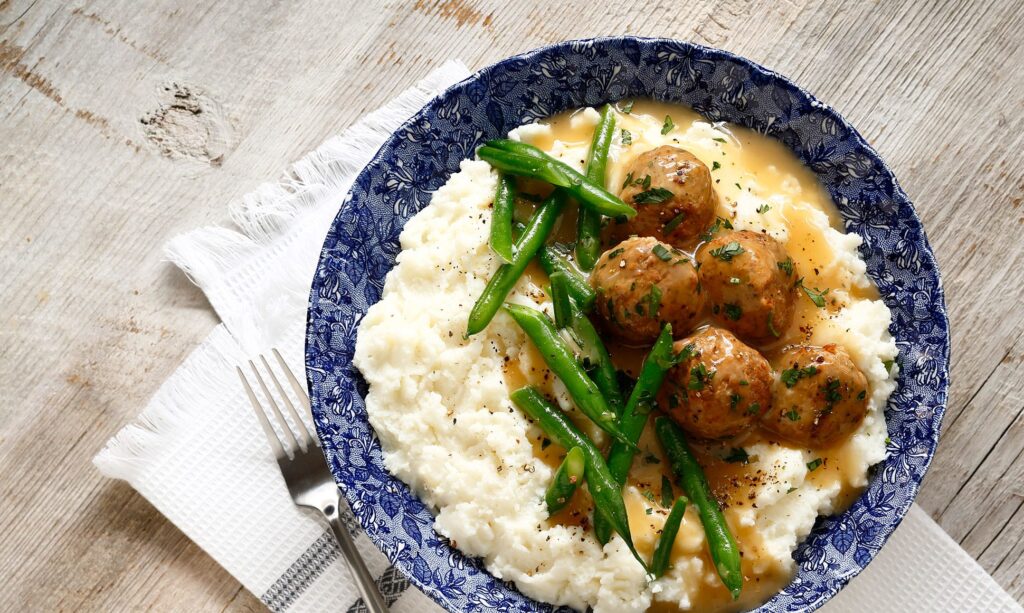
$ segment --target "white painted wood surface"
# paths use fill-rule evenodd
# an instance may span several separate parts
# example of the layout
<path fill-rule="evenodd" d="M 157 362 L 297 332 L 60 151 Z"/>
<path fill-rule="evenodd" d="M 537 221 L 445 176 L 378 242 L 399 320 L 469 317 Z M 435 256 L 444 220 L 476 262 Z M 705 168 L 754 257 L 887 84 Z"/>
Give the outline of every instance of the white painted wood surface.
<path fill-rule="evenodd" d="M 415 2 L 237 2 L 0 0 L 0 476 L 0 577 L 0 610 L 253 610 L 261 605 L 127 486 L 100 479 L 88 461 L 106 439 L 130 418 L 216 321 L 202 295 L 161 258 L 161 245 L 171 236 L 200 225 L 225 222 L 226 204 L 279 173 L 282 168 L 451 57 L 478 68 L 514 53 L 563 39 L 621 33 L 678 37 L 731 50 L 790 76 L 848 117 L 892 166 L 920 212 L 943 271 L 953 330 L 953 383 L 942 443 L 918 501 L 1017 598 L 1024 601 L 1024 274 L 1024 160 L 1024 6 L 1018 1 L 879 2 L 759 1 L 634 2 L 431 0 Z"/>

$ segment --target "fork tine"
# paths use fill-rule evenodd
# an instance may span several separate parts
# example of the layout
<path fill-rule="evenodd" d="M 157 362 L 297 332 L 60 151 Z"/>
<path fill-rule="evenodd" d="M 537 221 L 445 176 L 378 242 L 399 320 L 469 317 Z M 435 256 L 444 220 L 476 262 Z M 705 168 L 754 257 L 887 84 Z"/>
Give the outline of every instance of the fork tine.
<path fill-rule="evenodd" d="M 274 385 L 279 393 L 295 424 L 295 433 L 298 437 L 298 443 L 304 453 L 308 451 L 308 444 L 311 440 L 311 436 L 304 423 L 298 414 L 294 406 L 264 355 L 260 354 L 260 358 Z"/>
<path fill-rule="evenodd" d="M 281 443 L 277 435 L 273 429 L 261 405 L 248 381 L 240 367 L 235 367 L 253 407 L 254 412 L 264 431 L 267 440 L 276 458 L 280 458 L 286 455 Z"/>
<path fill-rule="evenodd" d="M 291 386 L 294 391 L 297 398 L 307 414 L 311 414 L 311 406 L 309 397 L 304 386 L 300 384 L 293 372 L 281 355 L 277 348 L 272 348 L 272 352 L 276 358 L 282 370 L 289 381 Z M 312 441 L 318 446 L 320 446 L 319 438 L 309 433 Z"/>
<path fill-rule="evenodd" d="M 311 410 L 309 397 L 305 388 L 297 379 L 277 349 L 273 347 L 272 352 L 288 378 L 296 395 L 303 404 L 307 411 Z"/>
<path fill-rule="evenodd" d="M 294 458 L 294 451 L 300 447 L 290 427 L 282 414 L 278 405 L 253 361 L 249 360 L 249 364 L 255 375 L 257 381 L 267 399 L 273 413 L 286 436 L 289 447 L 286 451 L 287 456 L 290 460 Z"/>

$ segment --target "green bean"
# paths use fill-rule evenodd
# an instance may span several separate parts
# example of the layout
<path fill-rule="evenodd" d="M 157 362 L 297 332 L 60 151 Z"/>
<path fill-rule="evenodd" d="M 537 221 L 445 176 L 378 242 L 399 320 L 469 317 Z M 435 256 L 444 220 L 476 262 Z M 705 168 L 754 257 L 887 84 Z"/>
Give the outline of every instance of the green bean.
<path fill-rule="evenodd" d="M 596 424 L 614 438 L 629 444 L 621 432 L 617 424 L 617 416 L 610 407 L 598 388 L 576 360 L 574 355 L 560 336 L 551 321 L 544 313 L 528 307 L 507 303 L 504 308 L 515 320 L 539 350 L 551 371 L 562 381 L 577 407 Z"/>
<path fill-rule="evenodd" d="M 610 105 L 605 105 L 601 112 L 601 119 L 594 132 L 586 168 L 586 177 L 601 187 L 605 187 L 605 179 L 607 158 L 615 125 L 615 115 Z M 600 254 L 601 214 L 591 208 L 580 207 L 577 222 L 576 260 L 582 269 L 589 271 L 593 268 Z"/>
<path fill-rule="evenodd" d="M 581 346 L 584 358 L 589 362 L 591 377 L 617 416 L 621 416 L 623 407 L 623 400 L 617 371 L 609 353 L 595 327 L 586 315 L 573 302 L 572 307 L 573 311 L 571 328 L 574 336 Z"/>
<path fill-rule="evenodd" d="M 534 255 L 543 244 L 564 207 L 565 197 L 557 189 L 532 215 L 525 230 L 518 240 L 512 262 L 501 266 L 489 281 L 480 297 L 474 305 L 468 318 L 467 337 L 477 333 L 486 327 L 501 306 L 506 297 L 518 280 Z"/>
<path fill-rule="evenodd" d="M 537 259 L 543 270 L 550 276 L 557 271 L 563 271 L 567 276 L 570 295 L 583 312 L 589 312 L 596 298 L 596 292 L 589 284 L 585 277 L 577 270 L 570 260 L 557 251 L 554 247 L 545 245 L 540 248 L 537 253 Z"/>
<path fill-rule="evenodd" d="M 612 477 L 599 449 L 557 408 L 549 402 L 533 387 L 524 387 L 510 394 L 513 402 L 531 418 L 537 422 L 542 430 L 559 445 L 567 449 L 578 447 L 583 451 L 585 459 L 585 471 L 589 492 L 594 502 L 596 516 L 604 516 L 614 529 L 623 539 L 635 557 L 646 570 L 646 564 L 635 549 L 630 532 L 627 512 L 618 484 Z"/>
<path fill-rule="evenodd" d="M 741 569 L 741 556 L 736 542 L 726 522 L 718 502 L 713 496 L 705 474 L 689 448 L 682 430 L 668 417 L 658 417 L 655 421 L 655 430 L 670 462 L 673 471 L 686 493 L 698 510 L 704 529 L 710 553 L 722 582 L 729 590 L 734 600 L 738 598 L 742 588 L 743 577 Z"/>
<path fill-rule="evenodd" d="M 568 450 L 565 458 L 555 473 L 545 493 L 545 500 L 549 515 L 553 515 L 566 506 L 578 487 L 582 483 L 585 473 L 585 458 L 582 448 L 575 446 Z"/>
<path fill-rule="evenodd" d="M 510 263 L 513 258 L 512 222 L 515 200 L 515 183 L 512 177 L 501 174 L 498 179 L 492 210 L 490 234 L 489 243 L 492 251 L 506 263 Z"/>
<path fill-rule="evenodd" d="M 573 324 L 573 307 L 569 293 L 567 275 L 563 272 L 557 271 L 549 276 L 551 287 L 551 296 L 554 309 L 555 323 L 558 329 L 569 327 Z"/>
<path fill-rule="evenodd" d="M 652 558 L 651 573 L 657 578 L 663 576 L 667 570 L 673 546 L 689 500 L 683 495 L 676 499 L 664 524 Z"/>
<path fill-rule="evenodd" d="M 569 166 L 559 161 L 533 146 L 510 140 L 505 139 L 490 141 L 477 151 L 477 156 L 498 170 L 543 181 L 567 190 L 583 205 L 593 209 L 603 215 L 614 217 L 623 216 L 628 218 L 636 215 L 636 210 L 617 197 Z"/>
<path fill-rule="evenodd" d="M 673 365 L 673 346 L 671 325 L 666 323 L 649 353 L 645 358 L 638 379 L 627 401 L 619 423 L 620 429 L 634 446 L 629 446 L 613 440 L 608 457 L 609 468 L 620 487 L 624 485 L 634 458 L 637 443 L 646 425 L 653 400 L 664 379 L 666 371 Z M 610 527 L 600 519 L 595 517 L 594 525 L 596 537 L 605 544 L 610 536 Z"/>

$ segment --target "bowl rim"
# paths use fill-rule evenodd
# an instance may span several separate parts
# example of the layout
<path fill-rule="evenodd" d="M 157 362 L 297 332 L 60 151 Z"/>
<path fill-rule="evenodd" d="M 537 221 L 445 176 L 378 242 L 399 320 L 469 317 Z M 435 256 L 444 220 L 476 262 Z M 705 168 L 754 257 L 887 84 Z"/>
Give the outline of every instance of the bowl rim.
<path fill-rule="evenodd" d="M 530 61 L 543 54 L 584 45 L 619 44 L 628 41 L 644 44 L 669 44 L 692 49 L 714 57 L 716 61 L 727 60 L 740 64 L 752 73 L 768 78 L 796 93 L 847 131 L 855 144 L 879 164 L 880 172 L 891 182 L 894 199 L 904 215 L 908 216 L 920 233 L 921 248 L 919 254 L 922 262 L 929 264 L 935 279 L 932 317 L 937 317 L 943 328 L 941 339 L 943 347 L 936 373 L 940 382 L 934 393 L 937 397 L 948 398 L 951 342 L 943 281 L 936 259 L 923 224 L 916 210 L 891 169 L 882 157 L 840 113 L 785 75 L 727 50 L 667 37 L 648 37 L 621 35 L 563 40 L 509 56 L 486 66 L 448 87 L 431 99 L 390 134 L 366 165 L 354 176 L 352 184 L 331 223 L 332 229 L 354 203 L 353 192 L 360 177 L 378 170 L 392 152 L 400 134 L 436 110 L 442 100 L 508 64 L 517 61 Z M 845 574 L 833 575 L 835 580 L 820 589 L 822 597 L 807 605 L 804 611 L 814 611 L 830 600 L 869 565 L 902 522 L 917 496 L 926 473 L 933 459 L 941 434 L 941 427 L 947 406 L 947 400 L 933 406 L 935 426 L 928 440 L 928 452 L 920 467 L 920 480 L 911 479 L 900 489 L 909 495 L 894 508 L 894 519 L 884 524 L 885 530 L 877 549 L 868 549 L 866 560 Z M 329 436 L 322 428 L 318 415 L 327 410 L 322 404 L 313 384 L 313 374 L 309 365 L 311 355 L 320 351 L 310 347 L 314 336 L 313 325 L 319 314 L 315 298 L 318 282 L 314 275 L 307 311 L 305 346 L 307 385 L 309 389 L 317 435 L 322 441 Z M 389 563 L 395 565 L 409 581 L 442 607 L 449 610 L 449 603 L 435 590 L 429 588 L 388 555 Z M 360 502 L 341 481 L 333 463 L 327 458 L 336 482 L 350 505 Z M 317 270 L 321 268 L 328 251 L 329 234 L 318 257 Z M 383 539 L 367 531 L 368 536 L 377 548 L 382 551 Z M 752 611 L 762 611 L 771 599 Z M 545 606 L 555 606 L 524 596 Z M 889 456 L 888 450 L 885 459 L 875 466 L 882 466 Z M 367 426 L 376 440 L 372 425 Z M 821 520 L 820 514 L 816 519 L 816 528 Z M 905 372 L 901 369 L 899 383 Z M 878 282 L 867 272 L 873 283 Z M 410 488 L 411 496 L 418 497 Z M 389 472 L 392 478 L 402 481 Z"/>

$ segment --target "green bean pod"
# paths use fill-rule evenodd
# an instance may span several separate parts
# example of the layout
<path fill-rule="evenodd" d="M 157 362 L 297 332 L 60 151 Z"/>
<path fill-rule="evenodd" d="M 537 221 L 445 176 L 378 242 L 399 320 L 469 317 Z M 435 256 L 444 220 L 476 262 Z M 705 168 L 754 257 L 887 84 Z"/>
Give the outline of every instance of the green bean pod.
<path fill-rule="evenodd" d="M 621 415 L 623 403 L 617 372 L 609 354 L 598 332 L 592 323 L 576 304 L 571 295 L 568 275 L 563 270 L 556 270 L 550 275 L 551 285 L 551 296 L 554 307 L 556 328 L 560 329 L 569 328 L 573 338 L 580 347 L 584 367 L 616 415 Z"/>
<path fill-rule="evenodd" d="M 689 448 L 682 430 L 668 417 L 658 417 L 655 421 L 655 430 L 669 460 L 673 471 L 686 493 L 698 510 L 704 529 L 710 553 L 722 582 L 729 590 L 734 600 L 741 594 L 743 580 L 740 551 L 717 501 L 713 496 L 705 474 Z"/>
<path fill-rule="evenodd" d="M 500 171 L 540 180 L 565 189 L 573 195 L 579 202 L 603 215 L 614 217 L 622 216 L 630 218 L 636 215 L 637 211 L 601 186 L 587 178 L 574 169 L 531 145 L 507 139 L 492 140 L 476 151 L 478 157 Z"/>
<path fill-rule="evenodd" d="M 604 516 L 614 529 L 624 540 L 636 559 L 647 571 L 647 566 L 634 547 L 629 527 L 627 511 L 617 482 L 613 479 L 599 450 L 559 409 L 554 406 L 532 387 L 524 387 L 512 393 L 511 398 L 518 407 L 539 424 L 540 428 L 555 442 L 564 448 L 569 449 L 579 447 L 585 455 L 585 471 L 589 492 L 594 502 L 595 514 Z"/>
<path fill-rule="evenodd" d="M 573 322 L 573 307 L 569 293 L 567 275 L 561 271 L 557 271 L 549 276 L 551 287 L 551 297 L 554 309 L 555 322 L 557 329 L 563 329 L 572 326 Z"/>
<path fill-rule="evenodd" d="M 633 445 L 631 446 L 613 440 L 608 457 L 608 466 L 617 483 L 624 486 L 635 455 L 636 445 L 646 425 L 655 395 L 661 386 L 667 371 L 673 364 L 673 345 L 671 324 L 665 324 L 659 336 L 644 361 L 635 386 L 627 401 L 618 426 Z M 594 526 L 596 535 L 600 542 L 606 543 L 611 535 L 610 527 L 600 519 L 595 517 Z"/>
<path fill-rule="evenodd" d="M 506 263 L 512 262 L 513 256 L 512 221 L 515 202 L 515 183 L 512 177 L 501 174 L 498 179 L 492 210 L 489 243 L 493 252 Z"/>
<path fill-rule="evenodd" d="M 605 179 L 608 154 L 615 127 L 615 115 L 611 105 L 605 105 L 601 112 L 601 118 L 594 132 L 586 168 L 586 177 L 602 188 L 606 185 Z M 577 223 L 577 239 L 575 251 L 576 261 L 582 269 L 588 271 L 593 268 L 600 254 L 600 238 L 602 215 L 591 208 L 580 206 Z"/>
<path fill-rule="evenodd" d="M 550 319 L 543 312 L 527 307 L 514 304 L 506 304 L 504 308 L 524 331 L 538 349 L 550 369 L 564 384 L 576 406 L 599 427 L 614 438 L 629 444 L 617 425 L 618 418 L 594 383 L 576 360 L 573 353 L 558 333 Z"/>
<path fill-rule="evenodd" d="M 584 357 L 591 363 L 590 376 L 601 392 L 616 415 L 621 416 L 623 409 L 623 400 L 617 371 L 609 353 L 593 323 L 573 303 L 572 328 L 575 338 L 580 342 Z"/>
<path fill-rule="evenodd" d="M 556 471 L 545 493 L 545 501 L 549 515 L 553 515 L 566 506 L 578 487 L 583 481 L 585 473 L 585 457 L 582 449 L 577 446 L 569 449 L 564 460 Z"/>
<path fill-rule="evenodd" d="M 667 570 L 675 540 L 688 503 L 687 497 L 681 496 L 676 499 L 664 524 L 652 558 L 650 569 L 655 578 L 661 578 Z"/>
<path fill-rule="evenodd" d="M 585 277 L 576 269 L 570 261 L 553 247 L 546 245 L 540 248 L 537 253 L 538 262 L 544 271 L 550 276 L 558 271 L 564 272 L 567 277 L 569 293 L 581 310 L 588 313 L 596 300 L 596 292 L 589 284 Z"/>
<path fill-rule="evenodd" d="M 475 334 L 484 329 L 493 318 L 537 251 L 544 243 L 551 231 L 565 204 L 565 197 L 557 189 L 532 215 L 516 245 L 516 250 L 511 263 L 502 265 L 492 277 L 470 312 L 467 327 L 467 337 Z"/>

